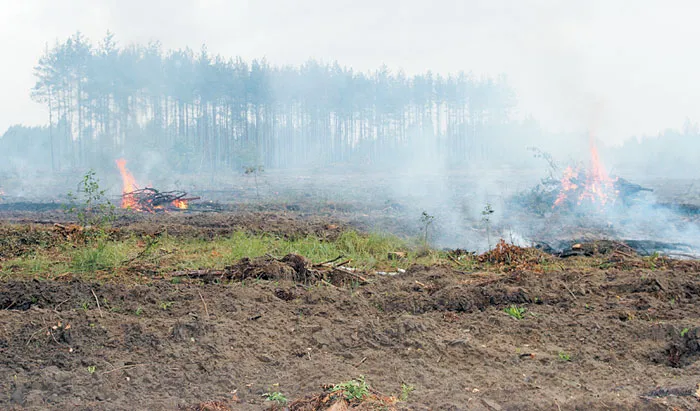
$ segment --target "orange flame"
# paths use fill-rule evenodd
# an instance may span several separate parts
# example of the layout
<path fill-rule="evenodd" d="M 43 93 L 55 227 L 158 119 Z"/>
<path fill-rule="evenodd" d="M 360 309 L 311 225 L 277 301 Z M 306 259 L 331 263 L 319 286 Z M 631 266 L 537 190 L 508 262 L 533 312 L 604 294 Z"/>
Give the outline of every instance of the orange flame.
<path fill-rule="evenodd" d="M 126 159 L 119 159 L 115 161 L 118 167 L 123 181 L 122 196 L 121 208 L 125 209 L 130 208 L 134 209 L 137 205 L 135 198 L 126 194 L 131 193 L 138 189 L 135 179 L 131 173 L 126 169 Z"/>
<path fill-rule="evenodd" d="M 188 201 L 184 200 L 173 200 L 172 203 L 176 208 L 183 210 L 188 209 L 189 207 Z"/>
<path fill-rule="evenodd" d="M 159 205 L 144 208 L 139 203 L 136 198 L 132 193 L 138 190 L 135 178 L 126 167 L 126 159 L 117 159 L 116 163 L 121 175 L 123 182 L 121 208 L 126 209 L 131 209 L 141 211 L 153 212 L 155 210 L 166 210 L 166 207 Z M 169 204 L 178 209 L 185 210 L 189 208 L 188 200 L 174 200 Z"/>
<path fill-rule="evenodd" d="M 554 203 L 553 208 L 562 204 L 568 197 L 571 192 L 579 192 L 577 202 L 579 205 L 585 200 L 589 201 L 594 204 L 598 204 L 602 207 L 609 203 L 614 202 L 619 192 L 615 188 L 615 179 L 610 178 L 605 168 L 600 160 L 597 148 L 592 133 L 590 139 L 591 169 L 585 176 L 585 183 L 581 186 L 577 183 L 581 173 L 578 169 L 574 169 L 570 166 L 565 170 L 561 181 L 562 187 L 558 196 Z"/>
<path fill-rule="evenodd" d="M 566 168 L 563 174 L 563 177 L 561 181 L 562 185 L 562 188 L 557 198 L 554 203 L 554 206 L 557 206 L 564 202 L 568 196 L 568 191 L 573 191 L 578 189 L 578 185 L 571 181 L 576 178 L 579 174 L 578 170 L 575 170 L 570 166 Z"/>

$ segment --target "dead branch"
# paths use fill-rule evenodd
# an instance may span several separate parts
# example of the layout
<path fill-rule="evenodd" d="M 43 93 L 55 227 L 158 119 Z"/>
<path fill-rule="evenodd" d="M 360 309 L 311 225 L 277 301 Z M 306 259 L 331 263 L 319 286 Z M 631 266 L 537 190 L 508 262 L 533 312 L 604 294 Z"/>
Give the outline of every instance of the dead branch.
<path fill-rule="evenodd" d="M 103 316 L 99 302 L 98 298 L 95 293 L 94 290 L 91 289 L 91 291 L 94 297 L 97 304 L 98 312 L 99 310 L 100 317 L 104 317 Z"/>

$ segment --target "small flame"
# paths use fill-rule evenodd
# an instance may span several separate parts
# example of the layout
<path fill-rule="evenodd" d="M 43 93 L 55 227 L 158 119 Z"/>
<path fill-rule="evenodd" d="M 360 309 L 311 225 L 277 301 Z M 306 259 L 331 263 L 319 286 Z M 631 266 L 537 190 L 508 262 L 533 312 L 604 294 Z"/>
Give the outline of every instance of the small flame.
<path fill-rule="evenodd" d="M 563 174 L 563 177 L 561 181 L 562 185 L 562 188 L 557 198 L 554 203 L 554 206 L 557 206 L 564 202 L 568 196 L 568 192 L 578 189 L 578 185 L 573 182 L 574 179 L 578 177 L 579 171 L 574 169 L 570 166 L 566 168 Z"/>
<path fill-rule="evenodd" d="M 172 203 L 176 208 L 183 210 L 185 210 L 189 208 L 188 201 L 186 200 L 173 200 Z"/>
<path fill-rule="evenodd" d="M 121 208 L 127 209 L 129 208 L 133 209 L 137 208 L 136 199 L 127 194 L 134 192 L 138 189 L 135 179 L 131 173 L 126 169 L 126 159 L 117 159 L 116 163 L 121 175 L 123 181 L 122 196 Z"/>

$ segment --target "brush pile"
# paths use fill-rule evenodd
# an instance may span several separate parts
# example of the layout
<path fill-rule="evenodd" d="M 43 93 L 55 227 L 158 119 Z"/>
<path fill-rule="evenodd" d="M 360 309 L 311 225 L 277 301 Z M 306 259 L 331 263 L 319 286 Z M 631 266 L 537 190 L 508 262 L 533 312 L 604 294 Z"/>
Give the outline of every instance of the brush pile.
<path fill-rule="evenodd" d="M 196 278 L 208 282 L 212 282 L 224 280 L 232 281 L 239 281 L 250 279 L 278 281 L 283 280 L 305 285 L 320 283 L 336 286 L 343 286 L 349 284 L 366 284 L 368 280 L 353 269 L 342 265 L 350 262 L 335 263 L 340 257 L 332 261 L 318 264 L 314 264 L 305 257 L 297 254 L 288 254 L 281 258 L 277 258 L 267 255 L 252 259 L 248 258 L 243 258 L 233 265 L 226 267 L 222 270 L 200 270 L 178 271 L 170 274 L 170 276 Z"/>
<path fill-rule="evenodd" d="M 191 197 L 187 198 L 187 193 L 182 191 L 166 191 L 162 192 L 154 188 L 149 187 L 122 194 L 122 204 L 124 208 L 130 208 L 136 210 L 154 213 L 160 211 L 171 211 L 188 208 L 188 202 L 194 200 L 198 200 L 200 197 Z"/>
<path fill-rule="evenodd" d="M 542 270 L 538 265 L 548 257 L 542 252 L 534 248 L 525 248 L 506 243 L 502 238 L 493 249 L 481 254 L 477 257 L 477 261 L 481 263 L 486 263 L 495 265 L 503 271 L 522 270 L 528 270 L 538 272 Z"/>

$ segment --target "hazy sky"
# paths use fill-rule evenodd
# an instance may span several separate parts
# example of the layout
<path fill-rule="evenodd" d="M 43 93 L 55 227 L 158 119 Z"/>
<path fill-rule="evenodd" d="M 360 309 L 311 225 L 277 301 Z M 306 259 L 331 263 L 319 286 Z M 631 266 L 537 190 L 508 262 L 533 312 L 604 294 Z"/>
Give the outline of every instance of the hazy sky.
<path fill-rule="evenodd" d="M 655 134 L 668 127 L 681 128 L 685 117 L 700 121 L 700 54 L 695 46 L 700 38 L 700 3 L 696 1 L 610 0 L 380 0 L 21 0 L 0 0 L 0 87 L 0 134 L 12 123 L 39 124 L 47 122 L 43 108 L 29 99 L 29 91 L 34 83 L 32 69 L 47 42 L 64 39 L 79 30 L 95 42 L 111 29 L 120 44 L 160 40 L 165 49 L 189 46 L 197 50 L 205 42 L 212 53 L 249 58 L 267 57 L 271 63 L 300 63 L 311 57 L 340 63 L 361 70 L 375 69 L 385 62 L 392 69 L 402 68 L 409 74 L 428 70 L 445 73 L 463 70 L 479 74 L 505 73 L 518 94 L 520 116 L 531 114 L 552 130 L 593 129 L 606 141 L 614 142 L 637 134 Z"/>

